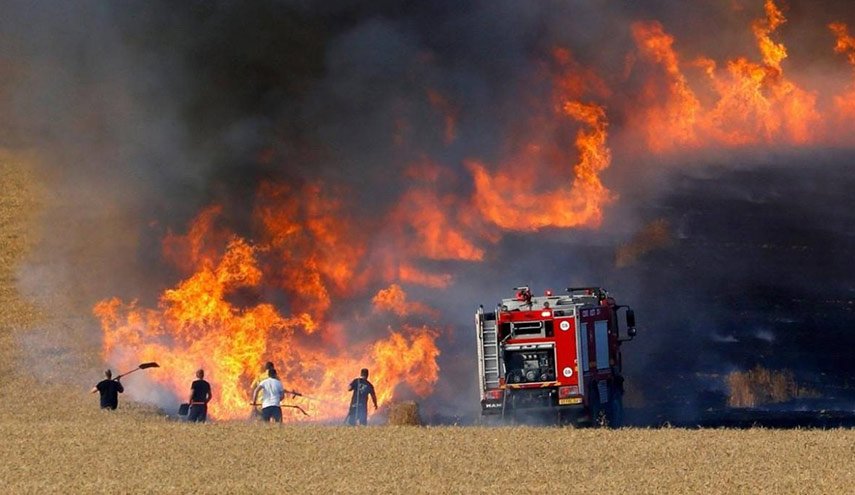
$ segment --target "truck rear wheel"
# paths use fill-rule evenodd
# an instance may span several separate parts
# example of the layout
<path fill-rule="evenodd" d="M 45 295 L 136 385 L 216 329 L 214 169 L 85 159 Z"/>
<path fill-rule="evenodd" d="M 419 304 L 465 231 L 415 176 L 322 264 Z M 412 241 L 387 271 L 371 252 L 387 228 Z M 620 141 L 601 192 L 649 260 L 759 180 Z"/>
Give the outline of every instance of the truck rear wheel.
<path fill-rule="evenodd" d="M 580 421 L 584 420 L 583 413 L 577 409 L 565 408 L 563 409 L 558 409 L 557 416 L 558 425 L 565 427 L 575 427 L 579 425 Z"/>
<path fill-rule="evenodd" d="M 623 426 L 623 414 L 622 393 L 618 391 L 610 390 L 610 401 L 605 405 L 607 425 L 610 428 L 619 428 Z"/>
<path fill-rule="evenodd" d="M 600 401 L 600 397 L 599 392 L 596 386 L 593 386 L 589 398 L 589 403 L 590 425 L 596 428 L 607 426 L 607 420 L 605 412 L 605 406 L 608 404 L 602 404 Z"/>
<path fill-rule="evenodd" d="M 623 414 L 622 391 L 615 387 L 610 383 L 607 389 L 608 399 L 604 404 L 600 402 L 599 390 L 597 386 L 592 387 L 592 392 L 590 396 L 590 409 L 591 423 L 592 427 L 619 428 L 623 425 Z"/>
<path fill-rule="evenodd" d="M 478 424 L 482 426 L 491 426 L 489 427 L 501 426 L 503 423 L 502 414 L 484 414 L 482 413 L 479 420 Z"/>

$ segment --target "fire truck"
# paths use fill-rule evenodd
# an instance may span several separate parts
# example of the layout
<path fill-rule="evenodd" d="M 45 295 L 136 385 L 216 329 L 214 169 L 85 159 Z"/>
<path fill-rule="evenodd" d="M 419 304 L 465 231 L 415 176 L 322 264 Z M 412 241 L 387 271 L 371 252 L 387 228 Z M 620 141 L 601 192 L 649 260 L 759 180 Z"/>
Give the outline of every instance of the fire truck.
<path fill-rule="evenodd" d="M 564 424 L 572 422 L 614 427 L 621 426 L 623 418 L 623 386 L 621 344 L 636 336 L 634 311 L 627 306 L 617 304 L 607 291 L 598 287 L 568 288 L 566 294 L 554 295 L 548 290 L 544 296 L 533 296 L 529 286 L 515 287 L 515 296 L 501 301 L 493 311 L 485 311 L 481 305 L 476 313 L 477 346 L 482 418 L 488 422 L 492 419 L 516 420 L 535 413 L 553 418 Z M 625 319 L 625 337 L 620 336 L 618 320 L 622 312 Z"/>

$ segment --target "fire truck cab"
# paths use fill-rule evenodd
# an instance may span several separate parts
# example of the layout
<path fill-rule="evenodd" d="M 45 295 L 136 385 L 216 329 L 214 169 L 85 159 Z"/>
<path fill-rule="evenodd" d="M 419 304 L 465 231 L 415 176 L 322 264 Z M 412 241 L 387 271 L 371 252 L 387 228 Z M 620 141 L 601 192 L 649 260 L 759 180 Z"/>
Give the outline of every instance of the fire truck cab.
<path fill-rule="evenodd" d="M 562 422 L 589 422 L 595 425 L 616 427 L 622 425 L 623 415 L 622 395 L 623 389 L 621 343 L 636 336 L 634 311 L 627 306 L 617 304 L 604 289 L 597 287 L 568 288 L 566 294 L 554 295 L 548 290 L 544 296 L 533 296 L 529 286 L 515 287 L 515 296 L 501 301 L 493 311 L 485 311 L 481 305 L 476 313 L 476 327 L 482 418 L 516 419 L 531 411 L 555 413 L 555 418 Z M 619 331 L 618 312 L 625 309 L 626 337 L 622 338 Z"/>

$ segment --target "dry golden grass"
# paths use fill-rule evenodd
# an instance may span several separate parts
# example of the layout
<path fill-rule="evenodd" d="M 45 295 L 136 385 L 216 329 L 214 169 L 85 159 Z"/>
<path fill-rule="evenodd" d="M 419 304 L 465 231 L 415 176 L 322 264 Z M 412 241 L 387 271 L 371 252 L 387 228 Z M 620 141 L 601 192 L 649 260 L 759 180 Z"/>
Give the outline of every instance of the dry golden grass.
<path fill-rule="evenodd" d="M 855 433 L 851 430 L 820 431 L 631 429 L 613 431 L 518 427 L 513 428 L 385 426 L 377 427 L 278 426 L 242 423 L 192 425 L 168 420 L 154 411 L 121 401 L 119 410 L 105 413 L 97 409 L 97 398 L 79 386 L 40 383 L 20 372 L 17 334 L 45 319 L 15 291 L 16 267 L 28 248 L 31 213 L 39 204 L 31 195 L 31 175 L 0 160 L 0 319 L 0 493 L 226 493 L 274 492 L 291 493 L 479 493 L 531 492 L 536 493 L 848 493 L 855 484 Z M 415 411 L 404 408 L 408 418 Z"/>
<path fill-rule="evenodd" d="M 6 446 L 0 459 L 0 478 L 10 491 L 237 493 L 284 491 L 309 493 L 508 492 L 560 493 L 595 490 L 601 493 L 846 493 L 853 483 L 853 437 L 851 432 L 833 431 L 701 430 L 632 430 L 616 431 L 537 428 L 302 427 L 235 424 L 189 425 L 121 412 L 86 414 L 85 419 L 75 418 L 1 423 L 0 434 Z"/>
<path fill-rule="evenodd" d="M 755 407 L 760 405 L 784 402 L 796 398 L 815 397 L 816 393 L 811 390 L 801 387 L 796 383 L 793 373 L 787 370 L 779 371 L 768 370 L 758 365 L 754 368 L 746 372 L 735 371 L 730 373 L 727 378 L 730 394 L 728 398 L 728 405 L 732 407 Z"/>
<path fill-rule="evenodd" d="M 18 329 L 31 325 L 37 320 L 38 316 L 34 306 L 22 300 L 18 295 L 15 282 L 17 266 L 31 242 L 27 229 L 30 218 L 37 205 L 36 199 L 31 192 L 33 188 L 28 186 L 28 175 L 18 166 L 9 162 L 7 157 L 0 152 L 0 230 L 0 330 L 0 351 L 4 359 L 0 359 L 0 373 L 4 378 L 12 375 L 14 359 L 17 353 L 13 345 L 13 328 Z"/>
<path fill-rule="evenodd" d="M 393 402 L 386 407 L 387 411 L 387 421 L 389 425 L 398 426 L 418 426 L 423 424 L 420 416 L 418 403 L 411 401 L 403 401 L 401 402 Z"/>

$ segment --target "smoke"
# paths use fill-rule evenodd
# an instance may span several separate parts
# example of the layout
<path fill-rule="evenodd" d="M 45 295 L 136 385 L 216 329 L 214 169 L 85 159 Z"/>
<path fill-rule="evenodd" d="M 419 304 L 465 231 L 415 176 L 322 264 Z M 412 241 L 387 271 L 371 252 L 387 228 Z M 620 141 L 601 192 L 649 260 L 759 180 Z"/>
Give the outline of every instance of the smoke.
<path fill-rule="evenodd" d="M 629 386 L 637 384 L 649 405 L 694 409 L 698 393 L 677 390 L 686 377 L 756 364 L 820 373 L 837 383 L 852 371 L 844 350 L 852 317 L 851 252 L 848 154 L 821 141 L 797 149 L 777 138 L 732 149 L 713 141 L 664 154 L 648 151 L 638 101 L 666 99 L 665 94 L 649 94 L 648 81 L 663 78 L 660 67 L 643 59 L 632 36 L 632 22 L 657 20 L 675 38 L 684 69 L 699 55 L 720 61 L 749 56 L 759 61 L 750 22 L 763 16 L 763 2 L 695 2 L 690 10 L 667 2 L 306 2 L 300 1 L 228 2 L 78 2 L 72 3 L 5 1 L 0 24 L 0 146 L 39 154 L 38 174 L 51 191 L 41 216 L 40 244 L 19 276 L 24 289 L 64 316 L 48 330 L 28 334 L 24 341 L 33 359 L 72 368 L 91 362 L 75 357 L 100 351 L 102 333 L 88 316 L 95 302 L 116 296 L 152 307 L 163 288 L 172 287 L 184 274 L 162 255 L 162 238 L 183 231 L 205 206 L 222 204 L 223 222 L 240 235 L 256 236 L 252 216 L 261 182 L 289 183 L 296 191 L 309 184 L 328 184 L 344 202 L 342 219 L 356 227 L 367 249 L 361 271 L 382 271 L 385 259 L 401 256 L 400 232 L 410 236 L 408 247 L 425 242 L 418 202 L 401 202 L 409 190 L 435 200 L 446 219 L 439 245 L 458 240 L 483 253 L 481 262 L 449 255 L 420 257 L 414 262 L 423 273 L 452 277 L 442 289 L 415 283 L 406 286 L 409 298 L 439 312 L 441 378 L 430 404 L 439 415 L 460 415 L 477 409 L 472 314 L 477 304 L 492 305 L 520 283 L 556 290 L 573 285 L 603 284 L 638 311 L 641 335 L 624 349 Z M 477 159 L 497 174 L 509 162 L 515 174 L 567 185 L 573 180 L 574 140 L 581 123 L 555 119 L 556 47 L 571 53 L 571 97 L 605 106 L 611 162 L 600 178 L 613 196 L 598 227 L 511 232 L 484 221 L 473 205 L 475 188 L 467 162 Z M 787 42 L 794 81 L 803 86 L 837 95 L 852 77 L 825 26 L 829 21 L 855 22 L 847 1 L 788 2 L 788 22 L 777 37 Z M 514 163 L 533 145 L 544 149 L 540 163 Z M 392 229 L 386 222 L 397 207 L 410 222 Z M 358 332 L 371 334 L 373 325 L 363 323 Z M 414 176 L 413 169 L 439 171 Z"/>
<path fill-rule="evenodd" d="M 837 395 L 853 371 L 848 349 L 854 341 L 849 330 L 853 317 L 853 265 L 847 254 L 854 243 L 850 230 L 852 199 L 847 190 L 853 185 L 852 153 L 815 154 L 780 158 L 761 167 L 716 166 L 674 177 L 672 189 L 662 194 L 654 207 L 648 207 L 646 215 L 666 219 L 681 229 L 673 244 L 646 256 L 626 274 L 638 284 L 634 304 L 644 309 L 642 337 L 631 343 L 633 350 L 647 355 L 640 360 L 628 348 L 624 354 L 645 390 L 646 401 L 689 405 L 686 415 L 696 415 L 704 408 L 721 407 L 721 397 L 709 396 L 701 401 L 699 391 L 715 389 L 704 383 L 708 373 L 725 374 L 732 368 L 746 370 L 758 365 L 771 369 L 793 370 L 800 384 L 819 391 L 822 397 Z"/>

